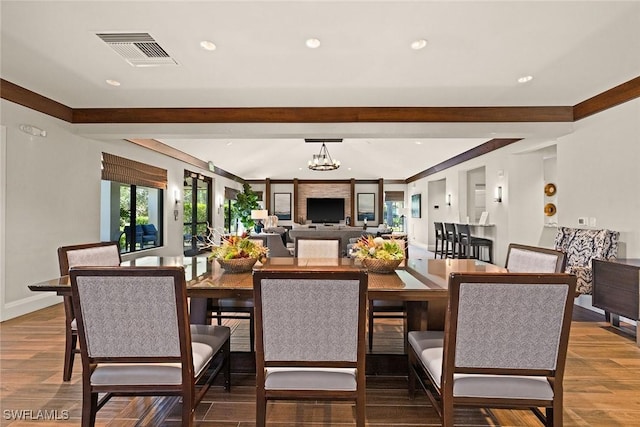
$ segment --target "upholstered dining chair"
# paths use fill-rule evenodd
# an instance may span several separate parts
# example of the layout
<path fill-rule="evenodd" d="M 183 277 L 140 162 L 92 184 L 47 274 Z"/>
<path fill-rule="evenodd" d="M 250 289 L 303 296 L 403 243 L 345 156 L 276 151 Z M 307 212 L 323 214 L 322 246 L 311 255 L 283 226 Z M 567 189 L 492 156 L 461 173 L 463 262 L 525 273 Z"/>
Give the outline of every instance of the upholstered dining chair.
<path fill-rule="evenodd" d="M 566 260 L 565 253 L 552 249 L 511 243 L 509 244 L 505 266 L 509 272 L 516 273 L 564 273 Z"/>
<path fill-rule="evenodd" d="M 295 257 L 300 258 L 338 258 L 341 256 L 340 251 L 341 244 L 340 239 L 335 239 L 327 238 L 325 239 L 316 237 L 312 238 L 300 237 L 295 238 Z"/>
<path fill-rule="evenodd" d="M 118 242 L 98 242 L 94 243 L 89 243 L 59 247 L 57 251 L 59 264 L 60 276 L 68 276 L 70 267 L 83 266 L 116 266 L 120 265 L 121 261 Z M 71 296 L 64 296 L 63 301 L 65 313 L 65 349 L 63 375 L 63 380 L 68 382 L 71 378 L 74 364 L 75 354 L 80 352 L 77 346 L 78 337 L 76 321 Z"/>
<path fill-rule="evenodd" d="M 365 339 L 367 288 L 367 274 L 365 270 L 345 271 L 326 271 L 291 271 L 287 272 L 267 271 L 254 271 L 254 298 L 256 302 L 256 423 L 258 427 L 265 426 L 267 417 L 267 400 L 346 400 L 355 401 L 356 426 L 365 427 Z"/>
<path fill-rule="evenodd" d="M 531 409 L 546 426 L 562 426 L 563 396 L 563 380 L 576 281 L 575 276 L 566 274 L 537 274 L 515 273 L 493 274 L 467 274 L 453 273 L 449 279 L 449 299 L 444 332 L 409 332 L 409 395 L 414 396 L 417 382 L 423 387 L 446 427 L 454 426 L 454 407 L 465 406 Z"/>
<path fill-rule="evenodd" d="M 192 426 L 194 419 L 194 410 L 220 371 L 226 376 L 225 387 L 230 388 L 229 367 L 229 327 L 189 324 L 184 267 L 75 267 L 70 270 L 72 297 L 77 319 L 83 368 L 82 385 L 82 427 L 94 426 L 97 412 L 112 396 L 180 396 L 182 402 L 181 426 Z"/>

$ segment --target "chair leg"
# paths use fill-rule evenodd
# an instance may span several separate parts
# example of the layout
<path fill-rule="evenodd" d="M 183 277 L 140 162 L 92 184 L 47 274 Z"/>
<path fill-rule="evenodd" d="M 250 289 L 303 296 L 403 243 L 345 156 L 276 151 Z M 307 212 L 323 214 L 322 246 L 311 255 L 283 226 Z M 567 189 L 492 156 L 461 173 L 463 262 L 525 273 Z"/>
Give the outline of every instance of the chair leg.
<path fill-rule="evenodd" d="M 266 398 L 264 394 L 264 390 L 258 390 L 256 397 L 256 427 L 265 427 L 266 423 L 266 411 L 267 403 Z"/>
<path fill-rule="evenodd" d="M 250 326 L 249 324 L 250 330 L 249 329 L 250 341 L 250 351 L 253 352 L 255 351 L 255 330 L 254 323 L 255 325 L 254 317 L 254 313 L 252 310 L 249 315 L 249 320 Z"/>
<path fill-rule="evenodd" d="M 72 374 L 74 361 L 75 357 L 77 342 L 78 337 L 76 333 L 72 331 L 70 326 L 67 326 L 66 336 L 65 343 L 64 366 L 63 373 L 63 381 L 70 381 Z"/>
<path fill-rule="evenodd" d="M 415 400 L 415 395 L 417 379 L 416 378 L 416 373 L 414 369 L 414 359 L 413 352 L 411 349 L 408 353 L 408 393 L 411 400 Z"/>
<path fill-rule="evenodd" d="M 185 427 L 189 427 L 193 425 L 195 416 L 194 403 L 194 396 L 190 393 L 184 393 L 182 397 L 182 419 L 181 426 Z"/>
<path fill-rule="evenodd" d="M 98 393 L 92 393 L 88 387 L 88 386 L 83 385 L 83 399 L 81 419 L 81 423 L 82 427 L 94 427 L 95 425 L 96 416 L 98 409 Z"/>
<path fill-rule="evenodd" d="M 373 331 L 373 301 L 369 299 L 368 316 L 368 343 L 370 353 L 372 351 Z"/>
<path fill-rule="evenodd" d="M 230 337 L 224 345 L 224 350 L 223 348 L 224 354 L 224 387 L 226 391 L 230 391 L 231 387 L 231 377 L 230 344 Z"/>
<path fill-rule="evenodd" d="M 366 413 L 366 408 L 365 395 L 364 391 L 359 391 L 358 396 L 356 402 L 356 427 L 365 427 Z"/>

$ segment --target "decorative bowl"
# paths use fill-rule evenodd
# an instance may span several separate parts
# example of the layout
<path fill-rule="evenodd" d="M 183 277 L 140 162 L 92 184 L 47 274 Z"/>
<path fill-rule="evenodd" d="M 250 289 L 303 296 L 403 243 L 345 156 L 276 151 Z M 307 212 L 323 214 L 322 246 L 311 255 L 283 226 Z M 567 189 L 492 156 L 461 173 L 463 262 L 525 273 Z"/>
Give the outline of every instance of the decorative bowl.
<path fill-rule="evenodd" d="M 402 261 L 401 259 L 393 260 L 388 260 L 369 258 L 362 259 L 362 264 L 366 267 L 369 272 L 383 274 L 393 273 Z"/>
<path fill-rule="evenodd" d="M 257 261 L 257 258 L 244 258 L 228 259 L 216 258 L 217 261 L 222 268 L 228 273 L 238 273 L 249 272 Z"/>

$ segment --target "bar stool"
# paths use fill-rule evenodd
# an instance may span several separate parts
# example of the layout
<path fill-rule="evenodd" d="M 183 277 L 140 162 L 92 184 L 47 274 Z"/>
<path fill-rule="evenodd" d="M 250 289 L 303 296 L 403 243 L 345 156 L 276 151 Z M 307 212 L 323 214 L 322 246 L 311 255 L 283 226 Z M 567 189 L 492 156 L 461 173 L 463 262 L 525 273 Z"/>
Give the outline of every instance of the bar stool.
<path fill-rule="evenodd" d="M 436 257 L 440 254 L 440 258 L 445 258 L 445 253 L 446 253 L 445 249 L 446 241 L 445 237 L 444 224 L 441 222 L 434 222 L 435 228 L 435 247 L 434 258 L 438 258 Z"/>
<path fill-rule="evenodd" d="M 492 240 L 489 239 L 471 236 L 470 232 L 470 228 L 468 224 L 455 224 L 455 234 L 457 235 L 457 239 L 460 251 L 460 257 L 480 259 L 480 248 L 487 248 L 488 252 L 488 262 L 492 264 Z"/>
<path fill-rule="evenodd" d="M 445 237 L 445 242 L 446 244 L 444 253 L 447 258 L 451 257 L 456 259 L 458 250 L 458 243 L 455 226 L 453 223 L 444 223 Z"/>

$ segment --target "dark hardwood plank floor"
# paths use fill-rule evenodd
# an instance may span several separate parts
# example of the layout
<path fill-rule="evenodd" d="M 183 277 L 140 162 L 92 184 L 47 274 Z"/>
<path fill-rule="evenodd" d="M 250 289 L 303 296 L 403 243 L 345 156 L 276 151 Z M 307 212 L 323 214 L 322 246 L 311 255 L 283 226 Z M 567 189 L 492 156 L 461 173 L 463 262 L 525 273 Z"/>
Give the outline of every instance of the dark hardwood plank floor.
<path fill-rule="evenodd" d="M 36 425 L 62 427 L 79 425 L 81 409 L 81 366 L 78 354 L 72 380 L 68 383 L 62 382 L 62 368 L 64 333 L 62 305 L 57 305 L 0 324 L 0 402 L 2 413 L 0 425 L 15 427 Z M 577 307 L 572 326 L 565 380 L 565 426 L 636 426 L 640 417 L 640 352 L 633 337 L 608 327 L 602 317 Z M 414 400 L 408 400 L 406 377 L 369 376 L 367 380 L 367 423 L 371 426 L 439 426 L 438 417 L 422 393 Z M 234 374 L 232 391 L 228 393 L 218 386 L 212 387 L 198 407 L 196 417 L 198 426 L 247 427 L 254 425 L 255 382 L 252 374 Z M 174 398 L 115 398 L 98 413 L 97 426 L 179 426 L 179 402 Z M 353 406 L 347 403 L 297 402 L 280 402 L 270 406 L 268 414 L 269 426 L 353 426 Z M 539 426 L 537 419 L 528 411 L 462 409 L 456 412 L 456 422 L 463 426 Z M 402 331 L 398 320 L 380 318 L 375 325 L 374 352 L 402 352 Z M 248 349 L 248 322 L 234 321 L 232 347 L 240 351 Z"/>

